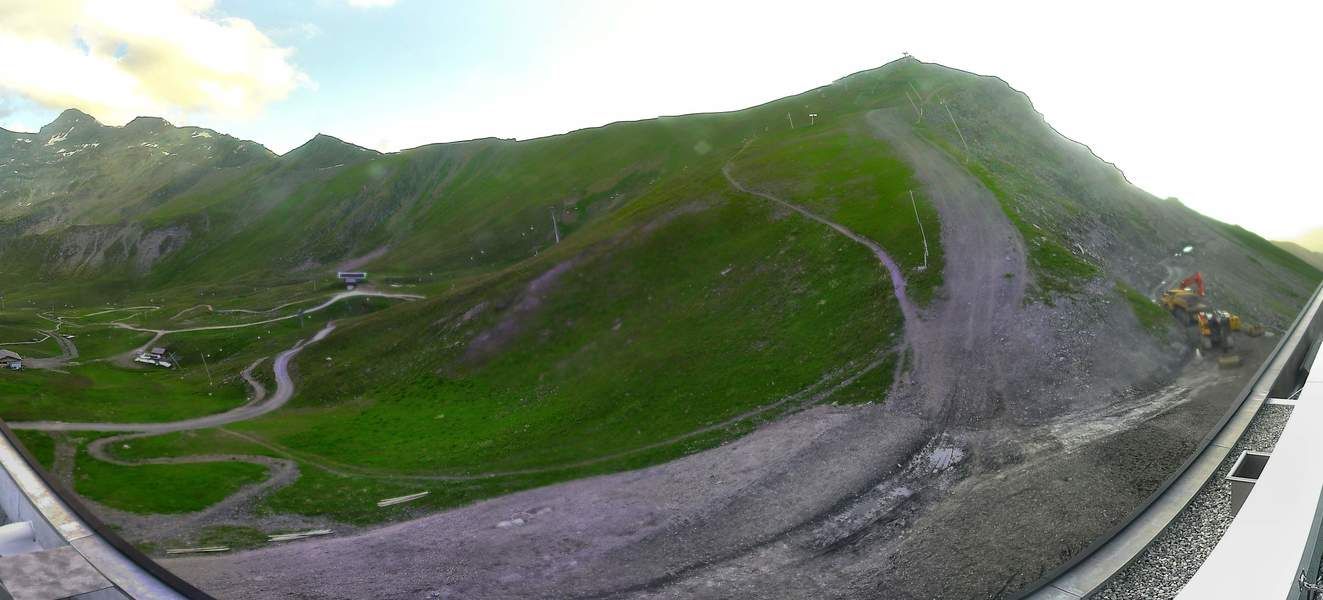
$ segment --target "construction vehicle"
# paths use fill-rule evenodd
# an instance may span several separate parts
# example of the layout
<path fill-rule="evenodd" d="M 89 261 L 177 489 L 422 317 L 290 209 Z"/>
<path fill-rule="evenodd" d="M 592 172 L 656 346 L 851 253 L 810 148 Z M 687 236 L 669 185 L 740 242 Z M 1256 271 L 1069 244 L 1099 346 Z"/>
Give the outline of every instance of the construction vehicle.
<path fill-rule="evenodd" d="M 1240 329 L 1240 318 L 1225 311 L 1201 311 L 1196 313 L 1196 320 L 1201 336 L 1201 344 L 1204 349 L 1217 349 L 1228 350 L 1232 347 L 1231 332 Z"/>
<path fill-rule="evenodd" d="M 1169 311 L 1184 325 L 1189 325 L 1197 323 L 1197 313 L 1210 310 L 1204 300 L 1205 292 L 1204 282 L 1201 272 L 1197 272 L 1184 279 L 1174 287 L 1161 294 L 1160 302 L 1165 309 Z"/>
<path fill-rule="evenodd" d="M 1200 336 L 1200 346 L 1206 350 L 1219 349 L 1225 353 L 1233 347 L 1232 333 L 1244 331 L 1247 336 L 1256 337 L 1263 334 L 1264 330 L 1261 326 L 1243 324 L 1241 317 L 1224 310 L 1213 309 L 1205 300 L 1206 289 L 1201 272 L 1196 272 L 1162 294 L 1159 300 L 1162 306 L 1173 314 L 1182 325 L 1196 325 Z M 1232 366 L 1239 364 L 1239 357 L 1227 355 L 1219 359 L 1219 365 Z"/>

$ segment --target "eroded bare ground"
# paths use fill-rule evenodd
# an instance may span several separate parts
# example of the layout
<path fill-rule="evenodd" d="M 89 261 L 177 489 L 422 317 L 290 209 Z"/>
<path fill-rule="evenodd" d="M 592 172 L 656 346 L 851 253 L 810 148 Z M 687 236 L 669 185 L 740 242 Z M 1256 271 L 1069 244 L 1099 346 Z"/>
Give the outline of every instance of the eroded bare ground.
<path fill-rule="evenodd" d="M 890 113 L 878 111 L 867 118 L 876 135 L 904 156 L 940 213 L 946 264 L 942 297 L 906 319 L 906 342 L 913 348 L 911 368 L 882 406 L 812 408 L 768 425 L 730 444 L 660 466 L 536 489 L 350 536 L 296 543 L 228 555 L 167 560 L 168 567 L 221 597 L 528 598 L 595 597 L 682 598 L 997 598 L 1012 594 L 1122 519 L 1189 451 L 1223 410 L 1249 369 L 1221 372 L 1188 356 L 1183 339 L 1157 348 L 1138 327 L 1117 328 L 1134 320 L 1124 302 L 1061 302 L 1054 308 L 1022 302 L 1028 275 L 1022 243 L 991 194 L 953 159 L 916 137 Z M 877 244 L 809 212 L 790 206 L 874 251 L 884 266 L 889 259 Z M 738 164 L 726 171 L 733 187 L 772 202 L 786 202 L 738 182 Z M 1250 365 L 1270 341 L 1251 348 Z"/>

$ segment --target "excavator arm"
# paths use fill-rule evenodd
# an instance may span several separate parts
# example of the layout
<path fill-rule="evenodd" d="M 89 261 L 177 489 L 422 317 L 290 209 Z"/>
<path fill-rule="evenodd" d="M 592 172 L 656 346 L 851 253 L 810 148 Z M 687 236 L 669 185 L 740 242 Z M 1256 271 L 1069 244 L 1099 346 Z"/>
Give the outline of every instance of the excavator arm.
<path fill-rule="evenodd" d="M 1200 297 L 1205 295 L 1205 287 L 1201 272 L 1197 272 L 1183 280 L 1175 287 L 1183 289 L 1194 289 Z"/>

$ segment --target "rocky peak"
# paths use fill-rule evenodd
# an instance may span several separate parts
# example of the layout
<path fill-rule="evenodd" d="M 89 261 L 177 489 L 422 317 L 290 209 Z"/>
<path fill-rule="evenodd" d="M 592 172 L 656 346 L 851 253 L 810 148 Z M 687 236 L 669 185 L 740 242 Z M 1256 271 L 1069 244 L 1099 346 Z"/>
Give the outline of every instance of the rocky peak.
<path fill-rule="evenodd" d="M 72 108 L 64 111 L 54 120 L 41 128 L 32 140 L 46 146 L 55 146 L 64 143 L 82 143 L 94 138 L 104 126 L 91 116 L 81 111 Z"/>
<path fill-rule="evenodd" d="M 137 116 L 123 127 L 127 131 L 133 131 L 148 132 L 159 131 L 175 127 L 171 123 L 161 117 L 143 116 Z"/>
<path fill-rule="evenodd" d="M 282 156 L 282 160 L 303 166 L 326 167 L 348 164 L 380 155 L 379 151 L 364 148 L 329 135 L 318 133 L 313 138 Z"/>

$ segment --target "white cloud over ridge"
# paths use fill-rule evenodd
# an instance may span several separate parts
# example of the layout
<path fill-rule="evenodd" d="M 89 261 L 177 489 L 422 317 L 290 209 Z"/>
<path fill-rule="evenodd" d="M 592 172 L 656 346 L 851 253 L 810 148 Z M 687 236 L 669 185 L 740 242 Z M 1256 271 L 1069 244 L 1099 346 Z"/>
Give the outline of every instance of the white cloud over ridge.
<path fill-rule="evenodd" d="M 253 116 L 267 104 L 284 98 L 301 86 L 312 86 L 310 79 L 291 62 L 292 50 L 279 46 L 247 20 L 212 14 L 213 0 L 143 0 L 132 2 L 105 0 L 47 0 L 37 3 L 20 0 L 0 0 L 0 57 L 0 94 L 16 95 L 53 109 L 77 107 L 107 122 L 118 123 L 139 115 L 179 116 L 196 112 L 238 118 Z"/>

